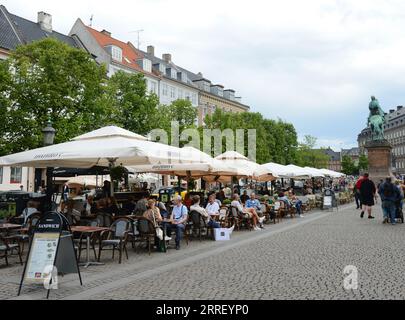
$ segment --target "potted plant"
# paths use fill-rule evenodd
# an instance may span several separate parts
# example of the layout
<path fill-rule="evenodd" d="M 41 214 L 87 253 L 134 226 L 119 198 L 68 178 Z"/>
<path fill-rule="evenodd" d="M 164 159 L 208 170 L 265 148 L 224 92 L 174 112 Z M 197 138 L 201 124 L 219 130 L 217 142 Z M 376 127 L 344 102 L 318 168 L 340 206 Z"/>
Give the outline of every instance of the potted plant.
<path fill-rule="evenodd" d="M 230 199 L 226 199 L 223 201 L 223 205 L 230 205 L 232 201 Z"/>
<path fill-rule="evenodd" d="M 121 165 L 117 166 L 110 169 L 110 176 L 111 180 L 114 185 L 115 188 L 113 189 L 117 189 L 119 183 L 120 183 L 125 180 L 126 169 Z"/>

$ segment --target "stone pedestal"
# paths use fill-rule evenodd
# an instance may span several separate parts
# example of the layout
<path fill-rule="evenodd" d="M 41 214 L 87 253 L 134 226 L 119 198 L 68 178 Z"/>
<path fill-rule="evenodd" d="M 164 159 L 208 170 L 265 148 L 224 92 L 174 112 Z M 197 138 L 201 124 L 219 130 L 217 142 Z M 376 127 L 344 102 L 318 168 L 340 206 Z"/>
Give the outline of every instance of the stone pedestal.
<path fill-rule="evenodd" d="M 368 155 L 369 168 L 368 172 L 369 174 L 369 178 L 377 185 L 381 179 L 385 181 L 385 178 L 389 176 L 393 176 L 391 170 L 391 153 L 392 147 L 386 139 L 381 141 L 370 141 L 366 143 L 365 148 L 367 149 Z"/>

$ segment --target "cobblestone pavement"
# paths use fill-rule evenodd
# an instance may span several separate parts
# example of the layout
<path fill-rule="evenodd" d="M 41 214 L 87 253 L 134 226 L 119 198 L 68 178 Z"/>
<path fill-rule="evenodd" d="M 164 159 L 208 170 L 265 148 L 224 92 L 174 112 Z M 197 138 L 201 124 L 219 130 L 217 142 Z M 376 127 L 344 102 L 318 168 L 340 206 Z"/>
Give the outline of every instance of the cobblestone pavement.
<path fill-rule="evenodd" d="M 59 289 L 51 292 L 50 299 L 250 299 L 405 299 L 405 291 L 403 271 L 405 264 L 405 224 L 383 225 L 380 207 L 375 207 L 376 220 L 360 219 L 358 210 L 350 205 L 333 212 L 315 212 L 307 214 L 305 218 L 287 219 L 276 225 L 267 225 L 265 230 L 254 232 L 245 231 L 233 232 L 231 241 L 221 242 L 192 240 L 188 246 L 184 243 L 180 251 L 171 250 L 167 253 L 138 254 L 130 251 L 130 257 L 121 264 L 111 261 L 109 251 L 101 259 L 107 263 L 102 266 L 95 266 L 82 270 L 84 286 L 80 286 L 76 275 L 69 275 L 60 279 Z M 0 299 L 15 299 L 22 268 L 12 259 L 13 266 L 6 268 L 0 268 Z M 348 264 L 358 267 L 358 289 L 349 291 L 343 288 L 344 269 Z M 24 286 L 23 293 L 18 299 L 44 299 L 46 290 L 36 287 Z"/>

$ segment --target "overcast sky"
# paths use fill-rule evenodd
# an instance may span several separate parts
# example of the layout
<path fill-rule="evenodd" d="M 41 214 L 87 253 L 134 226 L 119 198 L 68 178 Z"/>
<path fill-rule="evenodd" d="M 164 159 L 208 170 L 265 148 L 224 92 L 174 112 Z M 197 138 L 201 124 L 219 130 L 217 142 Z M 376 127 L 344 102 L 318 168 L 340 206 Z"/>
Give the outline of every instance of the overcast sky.
<path fill-rule="evenodd" d="M 67 34 L 79 16 L 87 25 L 94 14 L 93 27 L 110 31 L 119 40 L 137 42 L 137 34 L 133 31 L 141 29 L 141 50 L 150 44 L 155 45 L 155 54 L 171 53 L 173 62 L 194 72 L 201 71 L 206 78 L 235 90 L 237 96 L 242 96 L 243 102 L 251 106 L 251 110 L 260 112 L 266 117 L 275 119 L 280 118 L 294 124 L 300 137 L 309 134 L 317 137 L 320 145 L 338 150 L 342 147 L 356 146 L 357 135 L 365 125 L 370 95 L 376 95 L 385 111 L 405 103 L 405 0 L 288 0 L 279 1 L 183 0 L 137 0 L 105 1 L 75 0 L 65 1 L 43 0 L 30 1 L 12 0 L 0 0 L 10 12 L 35 21 L 38 10 L 52 14 L 54 30 Z"/>

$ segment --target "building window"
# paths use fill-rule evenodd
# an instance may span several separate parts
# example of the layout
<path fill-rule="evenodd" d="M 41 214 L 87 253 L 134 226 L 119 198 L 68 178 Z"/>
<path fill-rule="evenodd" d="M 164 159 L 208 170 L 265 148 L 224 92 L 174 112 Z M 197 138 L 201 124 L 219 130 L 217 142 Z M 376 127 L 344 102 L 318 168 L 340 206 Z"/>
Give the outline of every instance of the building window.
<path fill-rule="evenodd" d="M 183 99 L 183 90 L 182 89 L 178 89 L 178 99 Z"/>
<path fill-rule="evenodd" d="M 162 94 L 163 96 L 167 96 L 168 94 L 168 86 L 167 84 L 163 84 L 162 87 Z"/>
<path fill-rule="evenodd" d="M 157 91 L 157 87 L 156 82 L 152 81 L 149 81 L 150 87 L 149 89 L 151 93 L 155 93 L 156 95 Z"/>
<path fill-rule="evenodd" d="M 192 95 L 191 100 L 193 105 L 196 105 L 197 103 L 197 94 L 196 93 L 192 93 Z"/>
<path fill-rule="evenodd" d="M 3 167 L 0 167 L 0 184 L 4 183 L 3 182 Z"/>
<path fill-rule="evenodd" d="M 20 167 L 11 167 L 10 170 L 10 183 L 13 184 L 20 184 L 22 181 L 22 168 Z"/>
<path fill-rule="evenodd" d="M 170 88 L 170 97 L 173 99 L 177 98 L 176 97 L 176 88 L 172 86 Z"/>
<path fill-rule="evenodd" d="M 116 60 L 117 61 L 122 62 L 122 49 L 116 46 L 112 46 L 111 49 L 112 59 Z"/>

